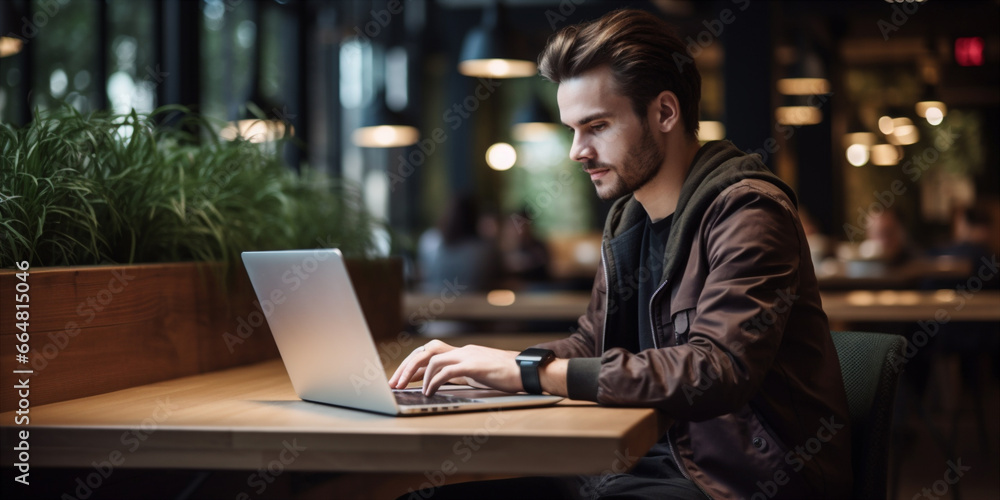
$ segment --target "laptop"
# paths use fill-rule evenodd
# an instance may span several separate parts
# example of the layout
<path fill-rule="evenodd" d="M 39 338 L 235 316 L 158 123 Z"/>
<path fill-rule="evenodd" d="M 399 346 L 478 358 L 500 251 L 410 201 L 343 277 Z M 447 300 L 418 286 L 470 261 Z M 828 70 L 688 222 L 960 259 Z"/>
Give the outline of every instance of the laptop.
<path fill-rule="evenodd" d="M 242 252 L 242 259 L 295 391 L 302 400 L 392 415 L 422 415 L 436 413 L 550 405 L 564 399 L 558 396 L 514 394 L 465 386 L 446 386 L 428 398 L 418 389 L 393 390 L 389 387 L 384 368 L 353 288 L 340 251 L 336 249 L 286 251 Z M 400 352 L 408 353 L 418 345 L 419 341 L 401 348 Z"/>

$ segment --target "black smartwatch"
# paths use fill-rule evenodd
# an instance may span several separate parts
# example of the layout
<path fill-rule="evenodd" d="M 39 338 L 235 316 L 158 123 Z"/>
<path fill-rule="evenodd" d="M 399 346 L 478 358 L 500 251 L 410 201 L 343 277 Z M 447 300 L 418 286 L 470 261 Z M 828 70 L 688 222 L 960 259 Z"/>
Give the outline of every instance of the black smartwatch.
<path fill-rule="evenodd" d="M 526 392 L 530 394 L 542 394 L 543 391 L 541 386 L 539 374 L 539 367 L 555 358 L 555 354 L 552 350 L 537 348 L 528 348 L 519 354 L 515 359 L 520 368 L 522 384 Z"/>

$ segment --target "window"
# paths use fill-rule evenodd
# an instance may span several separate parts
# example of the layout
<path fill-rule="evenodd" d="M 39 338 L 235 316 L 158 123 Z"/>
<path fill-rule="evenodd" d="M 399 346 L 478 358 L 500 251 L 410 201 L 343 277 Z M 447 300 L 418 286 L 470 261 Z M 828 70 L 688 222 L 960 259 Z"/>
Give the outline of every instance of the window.
<path fill-rule="evenodd" d="M 108 78 L 105 87 L 107 94 L 107 107 L 116 113 L 127 113 L 133 109 L 140 113 L 150 113 L 156 106 L 156 87 L 165 80 L 164 70 L 155 61 L 155 31 L 153 21 L 154 3 L 150 0 L 115 0 L 107 3 L 108 32 L 106 54 Z"/>

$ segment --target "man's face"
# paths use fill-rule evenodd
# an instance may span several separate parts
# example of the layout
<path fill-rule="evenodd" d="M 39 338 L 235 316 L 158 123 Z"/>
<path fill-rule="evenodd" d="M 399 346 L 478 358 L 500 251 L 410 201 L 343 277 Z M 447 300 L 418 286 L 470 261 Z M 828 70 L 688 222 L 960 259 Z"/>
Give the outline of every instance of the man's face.
<path fill-rule="evenodd" d="M 637 117 L 628 98 L 618 93 L 610 68 L 600 67 L 559 83 L 557 98 L 562 120 L 575 134 L 570 151 L 570 158 L 581 163 L 583 168 L 590 176 L 600 198 L 604 200 L 612 200 L 639 189 L 655 176 L 664 160 L 664 155 L 650 131 L 646 117 Z"/>

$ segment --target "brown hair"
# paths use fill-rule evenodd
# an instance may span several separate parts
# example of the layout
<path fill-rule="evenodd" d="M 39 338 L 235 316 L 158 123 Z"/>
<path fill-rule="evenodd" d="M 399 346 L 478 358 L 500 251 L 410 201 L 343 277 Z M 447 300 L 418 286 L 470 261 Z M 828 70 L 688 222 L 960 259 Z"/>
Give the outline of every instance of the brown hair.
<path fill-rule="evenodd" d="M 539 69 L 542 76 L 557 84 L 600 66 L 608 65 L 614 76 L 620 94 L 630 97 L 634 111 L 641 118 L 645 117 L 650 101 L 665 89 L 671 91 L 677 96 L 681 110 L 681 116 L 687 133 L 695 137 L 698 129 L 698 112 L 701 93 L 701 77 L 687 53 L 682 41 L 665 21 L 648 12 L 632 9 L 620 9 L 588 23 L 565 27 L 551 37 L 539 57 Z"/>

